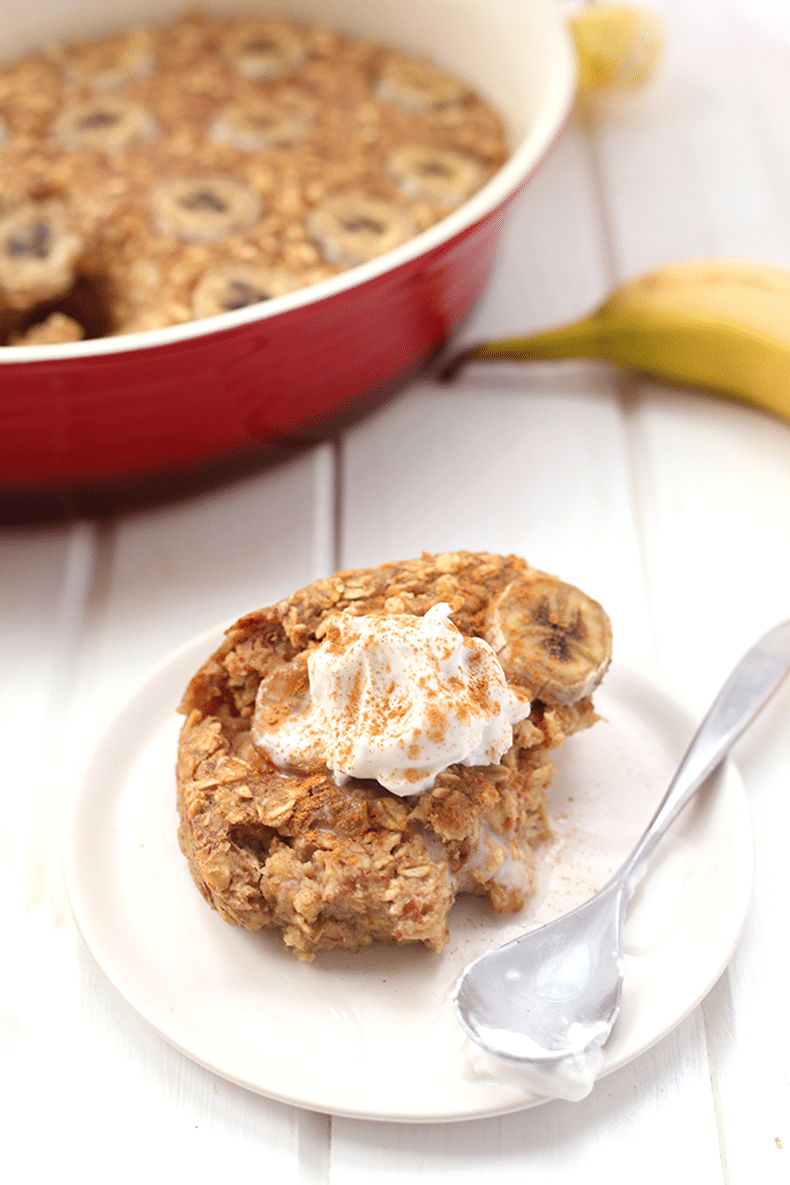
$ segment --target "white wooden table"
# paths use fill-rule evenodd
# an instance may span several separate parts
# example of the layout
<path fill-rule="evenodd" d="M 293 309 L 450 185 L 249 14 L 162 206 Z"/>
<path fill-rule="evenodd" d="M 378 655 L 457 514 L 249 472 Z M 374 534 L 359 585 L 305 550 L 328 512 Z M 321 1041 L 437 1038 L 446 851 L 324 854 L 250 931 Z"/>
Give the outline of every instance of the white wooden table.
<path fill-rule="evenodd" d="M 61 883 L 57 818 L 71 770 L 94 728 L 155 661 L 196 632 L 281 596 L 337 566 L 358 566 L 456 547 L 518 553 L 584 588 L 607 606 L 614 621 L 617 657 L 658 672 L 701 710 L 750 641 L 790 613 L 790 425 L 734 402 L 673 389 L 599 365 L 471 366 L 452 389 L 416 380 L 332 439 L 273 459 L 215 488 L 115 514 L 5 527 L 0 533 L 2 784 L 0 788 L 0 1081 L 0 1161 L 9 1181 L 42 1181 L 78 1167 L 82 1181 L 242 1180 L 308 1185 L 407 1182 L 615 1182 L 765 1185 L 790 1181 L 790 1036 L 786 1022 L 788 947 L 787 839 L 790 826 L 790 686 L 785 686 L 734 752 L 753 810 L 758 860 L 754 900 L 743 938 L 731 964 L 702 1005 L 650 1052 L 604 1080 L 582 1103 L 555 1102 L 504 1117 L 434 1127 L 329 1119 L 250 1094 L 194 1064 L 154 1035 L 103 977 L 75 929 Z M 672 259 L 704 255 L 742 256 L 790 267 L 790 15 L 778 0 L 651 0 L 667 22 L 668 49 L 660 76 L 647 92 L 573 119 L 552 157 L 513 211 L 495 275 L 462 340 L 547 327 L 588 312 L 616 282 Z M 210 562 L 219 538 L 228 558 L 219 573 Z"/>

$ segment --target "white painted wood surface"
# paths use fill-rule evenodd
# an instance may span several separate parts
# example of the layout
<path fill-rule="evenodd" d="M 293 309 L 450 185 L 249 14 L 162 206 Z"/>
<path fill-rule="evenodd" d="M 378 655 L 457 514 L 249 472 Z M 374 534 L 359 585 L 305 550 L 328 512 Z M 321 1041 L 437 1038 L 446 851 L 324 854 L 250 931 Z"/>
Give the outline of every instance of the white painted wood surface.
<path fill-rule="evenodd" d="M 470 367 L 453 389 L 418 380 L 333 440 L 203 494 L 101 520 L 0 530 L 0 719 L 3 759 L 0 842 L 0 1161 L 10 1180 L 32 1183 L 77 1167 L 84 1181 L 244 1178 L 306 1185 L 408 1182 L 693 1182 L 697 1185 L 776 1185 L 790 1181 L 790 1036 L 784 1023 L 788 955 L 786 839 L 790 825 L 790 686 L 782 690 L 735 752 L 756 821 L 757 873 L 753 907 L 735 959 L 702 1006 L 654 1049 L 603 1082 L 582 1104 L 553 1103 L 505 1118 L 436 1126 L 367 1123 L 312 1115 L 247 1093 L 195 1065 L 155 1036 L 106 982 L 78 937 L 63 896 L 55 825 L 68 777 L 92 729 L 154 662 L 186 638 L 332 569 L 452 547 L 515 551 L 581 585 L 607 605 L 613 618 L 618 656 L 657 670 L 700 710 L 753 637 L 790 614 L 790 425 L 733 402 L 660 386 L 600 365 Z M 790 266 L 790 22 L 777 0 L 651 0 L 667 23 L 668 47 L 662 71 L 649 91 L 575 118 L 546 166 L 514 209 L 490 288 L 461 336 L 465 340 L 552 325 L 588 312 L 620 279 L 679 257 L 728 254 Z"/>

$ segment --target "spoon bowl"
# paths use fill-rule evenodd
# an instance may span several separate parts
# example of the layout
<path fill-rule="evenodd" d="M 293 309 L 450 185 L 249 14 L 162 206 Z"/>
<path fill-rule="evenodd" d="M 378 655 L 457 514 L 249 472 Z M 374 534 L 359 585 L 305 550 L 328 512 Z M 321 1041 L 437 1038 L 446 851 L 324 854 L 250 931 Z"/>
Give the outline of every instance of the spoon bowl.
<path fill-rule="evenodd" d="M 494 951 L 487 952 L 467 967 L 456 988 L 455 1007 L 467 1034 L 487 1051 L 507 1060 L 545 1066 L 554 1065 L 565 1058 L 583 1056 L 602 1046 L 620 1009 L 624 973 L 621 936 L 624 907 L 612 888 L 584 903 L 580 908 Z"/>
<path fill-rule="evenodd" d="M 651 822 L 622 867 L 597 894 L 575 910 L 492 951 L 486 952 L 467 966 L 456 984 L 453 1000 L 458 1020 L 469 1037 L 491 1054 L 526 1067 L 546 1069 L 591 1056 L 607 1041 L 620 1009 L 624 977 L 623 933 L 626 908 L 663 834 L 718 765 L 777 688 L 790 667 L 790 624 L 789 620 L 770 631 L 751 648 L 734 669 L 703 720 Z"/>

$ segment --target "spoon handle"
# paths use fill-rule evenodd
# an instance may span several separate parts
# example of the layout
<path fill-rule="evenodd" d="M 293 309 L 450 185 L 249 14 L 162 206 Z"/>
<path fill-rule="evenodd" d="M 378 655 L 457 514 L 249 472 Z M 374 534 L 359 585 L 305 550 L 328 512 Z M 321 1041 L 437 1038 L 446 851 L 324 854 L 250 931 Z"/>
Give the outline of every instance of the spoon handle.
<path fill-rule="evenodd" d="M 790 667 L 790 621 L 786 621 L 765 634 L 744 656 L 734 669 L 706 714 L 652 820 L 618 875 L 626 884 L 625 899 L 629 898 L 646 869 L 649 859 L 663 834 L 716 767 L 777 688 Z"/>

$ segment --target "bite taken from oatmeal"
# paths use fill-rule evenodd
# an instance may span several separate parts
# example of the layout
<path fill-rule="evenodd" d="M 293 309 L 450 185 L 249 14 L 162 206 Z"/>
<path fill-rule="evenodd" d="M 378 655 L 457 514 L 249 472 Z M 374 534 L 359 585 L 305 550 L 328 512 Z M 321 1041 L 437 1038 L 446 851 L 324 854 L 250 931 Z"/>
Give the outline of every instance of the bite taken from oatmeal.
<path fill-rule="evenodd" d="M 606 671 L 611 653 L 611 623 L 601 606 L 576 588 L 535 569 L 518 557 L 456 552 L 338 573 L 237 621 L 191 681 L 179 709 L 187 716 L 180 735 L 178 762 L 179 841 L 199 890 L 226 921 L 254 930 L 273 926 L 299 958 L 310 961 L 318 950 L 357 950 L 375 941 L 418 942 L 439 952 L 449 939 L 448 913 L 462 891 L 485 896 L 497 913 L 520 911 L 532 892 L 534 852 L 549 836 L 545 793 L 555 769 L 549 752 L 597 720 L 591 696 Z"/>

